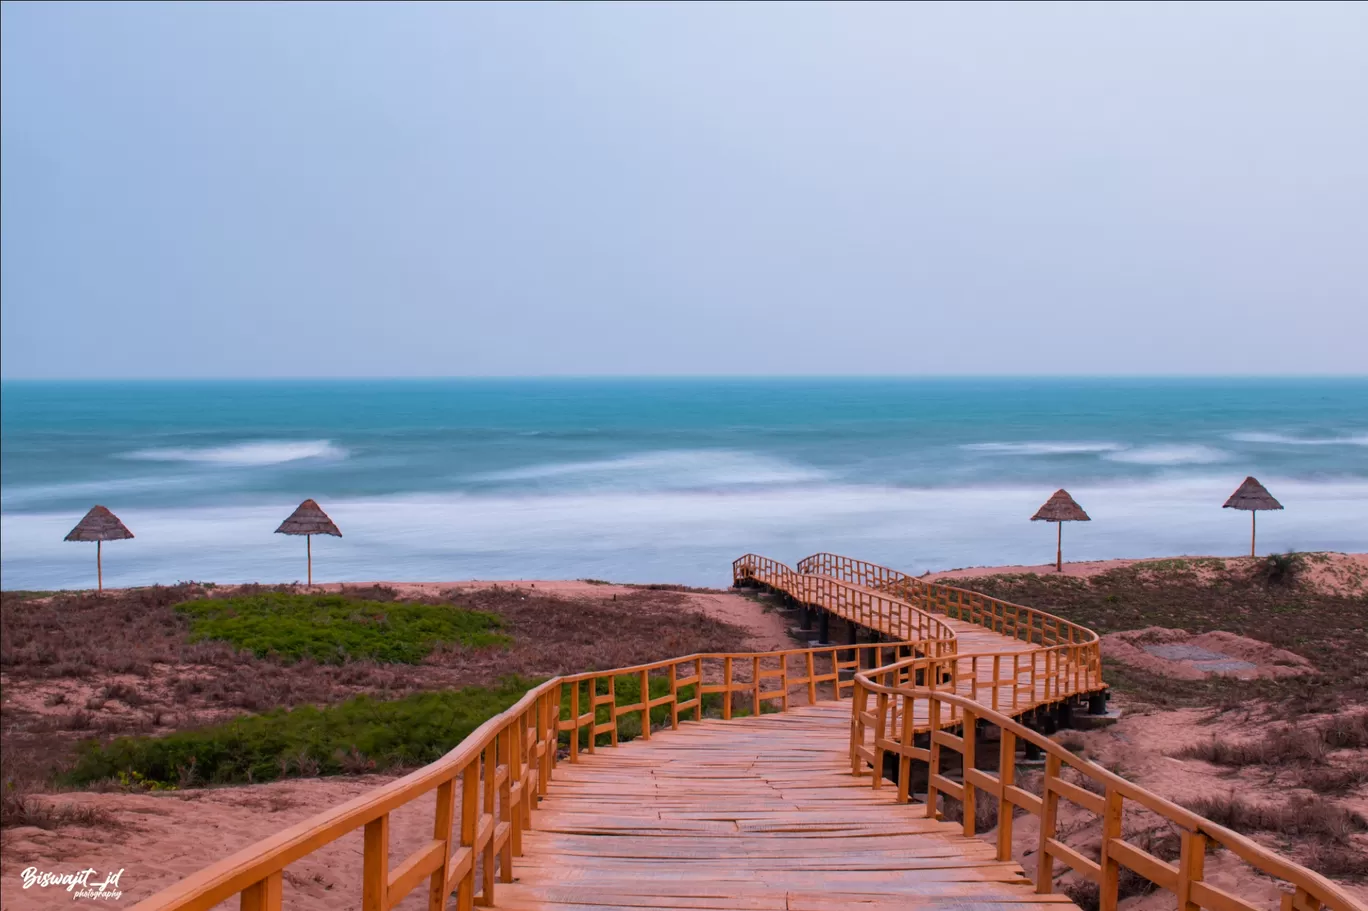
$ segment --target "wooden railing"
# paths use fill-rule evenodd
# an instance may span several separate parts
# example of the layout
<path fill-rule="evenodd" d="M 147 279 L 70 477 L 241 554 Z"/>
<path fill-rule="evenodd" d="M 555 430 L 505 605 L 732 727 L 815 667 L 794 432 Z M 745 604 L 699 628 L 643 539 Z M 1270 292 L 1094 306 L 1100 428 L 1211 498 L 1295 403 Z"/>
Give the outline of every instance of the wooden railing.
<path fill-rule="evenodd" d="M 1075 652 L 1100 676 L 1100 638 L 1093 630 L 1047 612 L 994 598 L 980 593 L 938 583 L 931 583 L 890 568 L 829 553 L 818 553 L 800 560 L 795 567 L 798 575 L 834 578 L 852 585 L 888 592 L 900 600 L 925 613 L 944 616 L 981 626 L 996 633 L 1044 648 L 1059 646 L 1084 646 L 1083 651 Z"/>
<path fill-rule="evenodd" d="M 562 749 L 569 760 L 617 744 L 628 726 L 633 736 L 650 738 L 653 726 L 677 728 L 682 721 L 700 720 L 710 700 L 722 717 L 789 709 L 791 691 L 797 689 L 811 703 L 843 696 L 854 687 L 853 674 L 862 666 L 877 666 L 912 652 L 932 649 L 931 642 L 888 642 L 749 653 L 700 654 L 631 667 L 553 678 L 533 688 L 509 709 L 485 722 L 443 758 L 387 785 L 267 838 L 153 895 L 135 906 L 135 911 L 204 911 L 239 894 L 241 911 L 280 911 L 285 867 L 358 829 L 363 830 L 361 911 L 389 911 L 415 889 L 427 883 L 429 911 L 442 911 L 453 892 L 459 911 L 494 903 L 496 880 L 512 882 L 514 857 L 521 855 L 521 833 L 530 826 L 537 801 L 545 793 Z M 394 866 L 390 865 L 390 814 L 424 798 L 434 802 L 432 839 Z M 640 692 L 630 704 L 617 705 L 619 690 L 631 687 Z"/>
<path fill-rule="evenodd" d="M 1036 892 L 1053 893 L 1056 861 L 1098 886 L 1101 911 L 1116 911 L 1121 871 L 1126 868 L 1175 895 L 1178 911 L 1259 911 L 1263 909 L 1204 880 L 1204 857 L 1212 847 L 1223 847 L 1260 872 L 1287 885 L 1281 911 L 1364 911 L 1364 907 L 1331 881 L 1281 857 L 1249 839 L 1158 796 L 1070 752 L 1039 733 L 969 697 L 936 688 L 934 674 L 925 675 L 926 685 L 917 685 L 917 671 L 926 669 L 915 661 L 906 661 L 855 675 L 850 752 L 854 775 L 872 773 L 872 787 L 882 787 L 885 754 L 898 756 L 897 800 L 910 800 L 913 761 L 926 768 L 925 813 L 938 818 L 944 797 L 961 803 L 964 836 L 976 836 L 978 791 L 997 799 L 997 860 L 1012 860 L 1014 813 L 1018 808 L 1039 818 L 1039 838 L 1033 849 L 1037 859 Z M 1180 832 L 1180 852 L 1175 864 L 1135 844 L 1125 826 L 1127 809 L 1142 808 Z M 1058 824 L 1058 802 L 1061 797 L 1101 818 L 1102 840 L 1095 859 L 1062 842 Z M 1016 753 L 1019 744 L 1032 744 L 1045 753 L 1044 770 L 1038 790 L 1023 789 L 1016 777 Z M 994 756 L 979 754 L 979 740 L 994 729 L 999 733 Z M 947 750 L 960 758 L 960 779 L 949 777 L 945 764 Z M 905 719 L 936 719 L 935 725 L 908 724 Z M 996 771 L 980 768 L 995 759 Z"/>
<path fill-rule="evenodd" d="M 826 610 L 836 616 L 902 641 L 926 641 L 932 643 L 929 653 L 940 655 L 953 654 L 956 649 L 955 631 L 935 615 L 908 602 L 905 598 L 856 583 L 852 584 L 830 576 L 795 571 L 786 565 L 761 555 L 747 554 L 733 562 L 733 574 L 735 583 L 756 582 L 781 591 L 800 602 Z"/>

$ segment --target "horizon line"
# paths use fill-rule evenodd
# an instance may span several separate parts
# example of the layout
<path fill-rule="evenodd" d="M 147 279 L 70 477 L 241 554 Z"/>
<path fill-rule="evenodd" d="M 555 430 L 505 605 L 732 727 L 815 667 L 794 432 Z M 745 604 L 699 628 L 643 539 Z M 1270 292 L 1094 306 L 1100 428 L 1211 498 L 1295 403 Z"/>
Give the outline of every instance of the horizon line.
<path fill-rule="evenodd" d="M 935 381 L 1108 380 L 1209 381 L 1312 380 L 1368 380 L 1366 373 L 1228 373 L 1099 373 L 973 374 L 969 373 L 915 374 L 810 374 L 788 373 L 760 374 L 555 374 L 346 375 L 180 376 L 89 376 L 67 377 L 35 376 L 0 376 L 0 383 L 195 383 L 309 382 L 330 383 L 354 382 L 531 381 L 775 381 L 779 380 L 868 381 L 912 380 Z"/>

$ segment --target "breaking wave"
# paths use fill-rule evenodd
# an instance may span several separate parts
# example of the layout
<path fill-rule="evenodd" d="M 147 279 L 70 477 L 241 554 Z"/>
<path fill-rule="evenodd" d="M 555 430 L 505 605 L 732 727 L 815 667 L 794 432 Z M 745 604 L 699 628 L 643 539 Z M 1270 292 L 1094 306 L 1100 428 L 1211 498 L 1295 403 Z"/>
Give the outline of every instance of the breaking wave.
<path fill-rule="evenodd" d="M 153 448 L 126 453 L 123 458 L 142 461 L 202 463 L 237 467 L 267 466 L 309 459 L 338 460 L 348 457 L 347 451 L 328 440 L 308 441 L 264 441 L 248 442 L 219 447 L 199 448 Z"/>

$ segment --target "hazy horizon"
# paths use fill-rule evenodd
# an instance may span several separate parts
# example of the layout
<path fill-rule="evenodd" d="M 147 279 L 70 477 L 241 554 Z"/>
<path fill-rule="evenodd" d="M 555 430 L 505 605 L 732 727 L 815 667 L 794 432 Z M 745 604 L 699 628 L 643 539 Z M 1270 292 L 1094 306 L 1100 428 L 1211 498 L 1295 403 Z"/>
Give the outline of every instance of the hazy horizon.
<path fill-rule="evenodd" d="M 0 3 L 0 375 L 5 379 L 119 379 L 906 376 L 1323 377 L 1363 375 L 1368 321 L 1368 71 L 1368 5 L 1326 4 L 317 4 L 201 5 Z"/>

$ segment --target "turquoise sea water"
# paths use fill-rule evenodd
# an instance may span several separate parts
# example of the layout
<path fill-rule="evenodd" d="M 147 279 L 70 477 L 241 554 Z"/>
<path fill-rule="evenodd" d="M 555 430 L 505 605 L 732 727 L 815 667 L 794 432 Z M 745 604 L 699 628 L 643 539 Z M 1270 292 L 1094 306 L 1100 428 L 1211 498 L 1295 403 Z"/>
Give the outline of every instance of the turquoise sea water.
<path fill-rule="evenodd" d="M 303 497 L 316 497 L 342 527 L 345 538 L 315 542 L 316 579 L 579 578 L 724 584 L 732 557 L 751 550 L 789 559 L 828 548 L 913 570 L 992 563 L 1041 562 L 1053 557 L 1053 529 L 1026 519 L 1056 487 L 1067 486 L 1095 520 L 1065 529 L 1066 558 L 1240 552 L 1247 544 L 1248 518 L 1219 506 L 1246 474 L 1257 474 L 1288 509 L 1260 517 L 1260 549 L 1368 550 L 1368 380 L 1060 380 L 785 379 L 781 380 L 531 380 L 4 383 L 0 423 L 0 569 L 6 589 L 89 585 L 94 554 L 60 539 L 94 502 L 114 508 L 138 538 L 106 547 L 106 583 L 292 580 L 303 574 L 302 543 L 271 532 Z"/>

